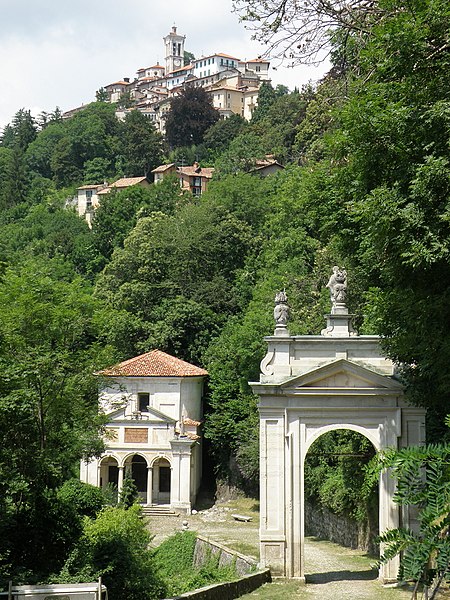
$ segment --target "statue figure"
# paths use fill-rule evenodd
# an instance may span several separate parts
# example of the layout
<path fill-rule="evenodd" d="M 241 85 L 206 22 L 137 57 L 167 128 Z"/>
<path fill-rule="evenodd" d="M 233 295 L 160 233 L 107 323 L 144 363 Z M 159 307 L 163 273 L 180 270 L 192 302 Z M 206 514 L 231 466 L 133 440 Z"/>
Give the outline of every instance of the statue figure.
<path fill-rule="evenodd" d="M 274 318 L 277 326 L 279 325 L 284 326 L 286 325 L 289 317 L 289 308 L 287 302 L 287 296 L 285 290 L 276 293 L 275 299 Z"/>
<path fill-rule="evenodd" d="M 330 288 L 330 294 L 332 306 L 332 313 L 337 305 L 345 306 L 347 297 L 347 275 L 346 270 L 336 266 L 333 267 L 333 272 L 326 287 Z"/>

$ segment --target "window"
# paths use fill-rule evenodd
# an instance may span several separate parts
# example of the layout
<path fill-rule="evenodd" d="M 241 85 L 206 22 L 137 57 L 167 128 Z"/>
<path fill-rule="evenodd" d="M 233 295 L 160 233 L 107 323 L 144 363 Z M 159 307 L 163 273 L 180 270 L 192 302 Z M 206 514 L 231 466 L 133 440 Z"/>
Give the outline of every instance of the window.
<path fill-rule="evenodd" d="M 194 177 L 193 180 L 192 192 L 194 196 L 200 196 L 202 192 L 201 185 L 201 177 Z"/>
<path fill-rule="evenodd" d="M 148 412 L 149 402 L 150 404 L 150 398 L 149 393 L 138 393 L 138 411 L 141 412 Z"/>
<path fill-rule="evenodd" d="M 258 64 L 256 67 L 256 72 L 260 72 L 261 70 L 261 68 Z"/>
<path fill-rule="evenodd" d="M 92 209 L 92 199 L 93 191 L 91 190 L 86 190 L 86 209 L 87 211 Z"/>

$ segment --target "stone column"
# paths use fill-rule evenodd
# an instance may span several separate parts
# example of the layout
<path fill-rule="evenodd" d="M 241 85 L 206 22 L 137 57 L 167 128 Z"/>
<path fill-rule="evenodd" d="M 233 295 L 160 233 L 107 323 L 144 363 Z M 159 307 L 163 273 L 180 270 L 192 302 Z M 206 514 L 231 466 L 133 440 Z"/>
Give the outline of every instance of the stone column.
<path fill-rule="evenodd" d="M 147 505 L 152 505 L 153 480 L 153 468 L 148 466 L 147 471 Z"/>
<path fill-rule="evenodd" d="M 118 469 L 118 493 L 119 499 L 123 487 L 124 473 L 124 466 L 119 466 Z"/>
<path fill-rule="evenodd" d="M 193 442 L 188 438 L 181 438 L 170 441 L 171 445 L 173 458 L 171 476 L 171 506 L 190 514 L 191 510 L 191 455 Z"/>

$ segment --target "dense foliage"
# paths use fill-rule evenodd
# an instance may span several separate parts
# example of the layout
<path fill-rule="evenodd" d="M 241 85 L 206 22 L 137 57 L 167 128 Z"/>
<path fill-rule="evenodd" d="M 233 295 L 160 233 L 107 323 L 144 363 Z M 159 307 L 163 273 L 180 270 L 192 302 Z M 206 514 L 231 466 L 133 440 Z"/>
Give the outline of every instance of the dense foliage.
<path fill-rule="evenodd" d="M 398 481 L 394 502 L 418 511 L 417 518 L 419 525 L 419 531 L 414 531 L 404 528 L 393 529 L 383 533 L 379 540 L 385 544 L 381 561 L 386 562 L 401 553 L 400 571 L 398 576 L 400 580 L 413 580 L 417 582 L 415 592 L 421 583 L 427 588 L 431 587 L 429 598 L 435 598 L 443 582 L 450 580 L 450 445 L 435 445 L 424 447 L 408 448 L 397 451 L 391 450 L 380 456 L 373 466 L 372 477 L 376 479 L 380 470 L 389 468 L 391 475 Z"/>
<path fill-rule="evenodd" d="M 100 577 L 107 588 L 110 600 L 119 600 L 125 597 L 131 600 L 157 600 L 165 594 L 165 586 L 156 573 L 149 544 L 152 539 L 140 514 L 140 506 L 134 505 L 129 508 L 117 507 L 106 507 L 93 519 L 86 517 L 83 524 L 83 533 L 70 554 L 57 579 L 63 582 L 73 582 L 94 581 Z"/>
<path fill-rule="evenodd" d="M 69 549 L 59 541 L 58 489 L 75 474 L 78 459 L 100 451 L 94 370 L 156 347 L 207 368 L 210 374 L 204 429 L 216 477 L 256 493 L 258 476 L 257 409 L 247 381 L 257 379 L 264 348 L 263 336 L 271 333 L 274 293 L 286 287 L 291 307 L 291 334 L 318 334 L 329 302 L 324 288 L 332 264 L 344 264 L 351 277 L 349 306 L 357 315 L 360 332 L 381 334 L 385 352 L 402 366 L 409 401 L 428 408 L 428 439 L 445 441 L 444 416 L 450 404 L 448 309 L 450 292 L 449 231 L 449 60 L 448 43 L 450 8 L 445 0 L 379 0 L 362 16 L 365 27 L 356 30 L 359 1 L 348 24 L 336 21 L 332 39 L 332 69 L 320 84 L 297 91 L 264 84 L 260 106 L 249 123 L 238 117 L 219 122 L 204 103 L 194 123 L 181 111 L 183 137 L 169 142 L 175 149 L 169 157 L 190 163 L 197 158 L 217 167 L 208 191 L 198 199 L 180 191 L 177 179 L 149 188 L 110 193 L 96 212 L 92 230 L 68 207 L 78 185 L 129 175 L 144 175 L 161 160 L 170 160 L 150 122 L 131 112 L 122 123 L 115 118 L 115 106 L 97 101 L 64 121 L 58 111 L 37 121 L 23 108 L 5 129 L 0 140 L 0 389 L 0 421 L 3 438 L 0 450 L 1 577 L 24 581 L 57 572 Z M 341 510 L 359 515 L 361 504 L 347 480 L 355 465 L 348 460 L 314 465 L 329 476 L 314 487 L 317 497 Z M 262 179 L 254 174 L 255 163 L 270 154 L 286 166 L 282 173 Z M 300 16 L 295 2 L 284 2 L 287 11 L 278 31 Z M 354 438 L 350 435 L 332 443 L 353 448 Z M 258 15 L 258 6 L 272 3 L 253 1 L 244 3 Z"/>

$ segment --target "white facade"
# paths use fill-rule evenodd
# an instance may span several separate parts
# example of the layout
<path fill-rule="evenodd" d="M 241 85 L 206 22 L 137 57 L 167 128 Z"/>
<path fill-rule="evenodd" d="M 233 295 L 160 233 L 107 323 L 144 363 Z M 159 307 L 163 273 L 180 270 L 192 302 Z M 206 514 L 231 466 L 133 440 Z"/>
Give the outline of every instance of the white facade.
<path fill-rule="evenodd" d="M 209 56 L 199 58 L 193 62 L 193 75 L 199 79 L 207 77 L 228 69 L 237 69 L 240 62 L 238 58 L 220 53 L 209 55 Z"/>
<path fill-rule="evenodd" d="M 98 192 L 105 188 L 108 184 L 104 183 L 105 184 L 84 185 L 77 189 L 77 207 L 78 215 L 85 218 L 90 228 L 92 228 L 92 222 L 95 210 L 99 205 Z"/>
<path fill-rule="evenodd" d="M 285 326 L 277 326 L 274 336 L 267 337 L 268 351 L 261 363 L 260 381 L 251 384 L 253 391 L 259 395 L 261 476 L 260 507 L 261 512 L 260 539 L 262 564 L 271 567 L 274 575 L 305 579 L 304 543 L 304 461 L 309 448 L 318 437 L 331 430 L 346 429 L 356 431 L 369 439 L 377 451 L 411 445 L 422 445 L 425 440 L 424 409 L 408 406 L 403 399 L 403 387 L 395 377 L 394 364 L 381 354 L 378 336 L 358 336 L 352 331 L 348 314 L 328 315 L 328 326 L 319 336 L 290 336 Z M 416 524 L 411 511 L 401 511 L 393 501 L 395 482 L 387 473 L 382 473 L 379 487 L 379 522 L 380 532 L 403 524 L 414 528 Z M 380 568 L 380 580 L 396 581 L 399 563 L 396 558 Z"/>
<path fill-rule="evenodd" d="M 126 473 L 134 479 L 143 505 L 163 504 L 189 513 L 196 497 L 201 478 L 201 438 L 198 430 L 202 413 L 203 376 L 138 376 L 108 377 L 99 397 L 100 407 L 107 417 L 105 440 L 106 449 L 102 458 L 81 463 L 80 479 L 85 482 L 103 488 L 112 483 L 120 493 Z"/>

